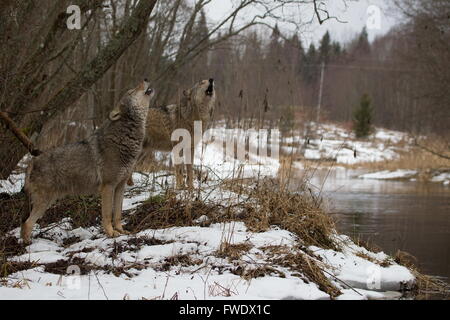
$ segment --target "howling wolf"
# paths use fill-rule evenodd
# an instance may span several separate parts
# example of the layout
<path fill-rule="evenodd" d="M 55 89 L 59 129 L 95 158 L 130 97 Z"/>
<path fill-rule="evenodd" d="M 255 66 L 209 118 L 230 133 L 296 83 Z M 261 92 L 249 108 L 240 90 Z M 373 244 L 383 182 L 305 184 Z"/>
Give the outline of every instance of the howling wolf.
<path fill-rule="evenodd" d="M 190 89 L 184 90 L 179 104 L 172 105 L 150 109 L 147 120 L 146 133 L 143 145 L 143 149 L 138 159 L 138 165 L 140 164 L 156 150 L 170 152 L 175 143 L 171 141 L 171 134 L 176 129 L 183 128 L 188 130 L 191 135 L 191 140 L 193 143 L 194 121 L 202 121 L 203 133 L 212 119 L 214 111 L 216 95 L 213 79 L 199 81 Z M 190 164 L 186 164 L 187 178 L 187 184 L 189 188 L 193 188 L 193 169 L 194 151 L 195 147 L 192 143 L 191 150 L 191 159 Z M 183 188 L 185 184 L 183 164 L 175 165 L 176 184 L 177 188 Z M 127 184 L 132 185 L 133 183 L 131 176 Z"/>
<path fill-rule="evenodd" d="M 150 101 L 155 93 L 146 79 L 135 88 L 129 90 L 111 112 L 105 123 L 88 138 L 80 142 L 51 149 L 34 158 L 27 170 L 25 189 L 32 203 L 32 212 L 21 228 L 21 236 L 25 243 L 30 243 L 32 229 L 37 220 L 43 216 L 49 206 L 57 200 L 68 195 L 82 195 L 101 194 L 102 202 L 102 223 L 107 236 L 112 237 L 125 233 L 121 224 L 122 204 L 125 183 L 130 175 L 142 148 L 145 135 L 145 127 Z"/>

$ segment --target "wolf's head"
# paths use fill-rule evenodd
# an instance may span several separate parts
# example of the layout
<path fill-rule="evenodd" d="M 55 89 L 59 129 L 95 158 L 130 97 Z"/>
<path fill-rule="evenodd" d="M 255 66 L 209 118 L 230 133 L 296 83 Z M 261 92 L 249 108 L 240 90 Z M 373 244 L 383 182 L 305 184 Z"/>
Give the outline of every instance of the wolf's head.
<path fill-rule="evenodd" d="M 147 79 L 145 79 L 135 88 L 127 91 L 127 93 L 122 97 L 120 101 L 110 113 L 109 118 L 112 122 L 120 119 L 124 114 L 137 114 L 144 118 L 146 117 L 150 103 L 150 102 L 154 95 L 154 91 L 151 87 Z"/>
<path fill-rule="evenodd" d="M 183 92 L 184 97 L 192 107 L 200 113 L 202 117 L 207 116 L 212 117 L 216 96 L 213 78 L 208 80 L 203 80 L 195 84 L 191 89 L 185 90 Z"/>

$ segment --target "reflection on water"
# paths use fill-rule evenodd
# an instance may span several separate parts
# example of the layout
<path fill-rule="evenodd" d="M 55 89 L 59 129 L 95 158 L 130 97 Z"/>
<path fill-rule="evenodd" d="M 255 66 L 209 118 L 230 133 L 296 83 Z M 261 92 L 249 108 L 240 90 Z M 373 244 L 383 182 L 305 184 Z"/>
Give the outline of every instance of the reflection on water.
<path fill-rule="evenodd" d="M 330 212 L 336 216 L 338 231 L 356 238 L 361 238 L 375 244 L 383 249 L 386 253 L 393 254 L 399 249 L 410 253 L 418 258 L 419 266 L 424 273 L 441 277 L 448 282 L 450 278 L 450 188 L 437 183 L 426 183 L 406 181 L 369 180 L 357 179 L 356 176 L 366 172 L 353 170 L 338 169 L 330 171 L 316 171 L 310 179 L 311 184 L 322 191 Z M 299 175 L 306 174 L 299 171 Z"/>

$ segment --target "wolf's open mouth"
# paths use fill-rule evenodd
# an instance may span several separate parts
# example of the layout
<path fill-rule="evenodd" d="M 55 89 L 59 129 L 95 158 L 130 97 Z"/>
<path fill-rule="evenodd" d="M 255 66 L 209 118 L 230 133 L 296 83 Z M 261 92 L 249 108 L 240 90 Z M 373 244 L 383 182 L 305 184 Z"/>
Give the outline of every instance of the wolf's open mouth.
<path fill-rule="evenodd" d="M 206 95 L 211 96 L 212 96 L 214 89 L 214 80 L 212 79 L 209 80 L 209 85 L 206 91 L 205 92 Z"/>
<path fill-rule="evenodd" d="M 152 88 L 148 88 L 145 92 L 145 95 L 150 95 L 153 91 L 153 89 Z"/>

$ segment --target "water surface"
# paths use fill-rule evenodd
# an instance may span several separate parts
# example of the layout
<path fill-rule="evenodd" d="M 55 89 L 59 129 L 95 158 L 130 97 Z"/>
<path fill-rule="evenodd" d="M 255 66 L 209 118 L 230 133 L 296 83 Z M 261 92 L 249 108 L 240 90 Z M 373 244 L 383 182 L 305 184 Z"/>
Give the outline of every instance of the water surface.
<path fill-rule="evenodd" d="M 322 191 L 329 210 L 337 220 L 337 228 L 342 233 L 356 238 L 360 238 L 381 247 L 383 251 L 389 254 L 394 254 L 398 250 L 406 251 L 416 257 L 420 268 L 423 273 L 439 277 L 448 282 L 450 278 L 450 187 L 437 183 L 428 183 L 413 181 L 368 180 L 356 178 L 366 171 L 347 170 L 338 168 L 331 171 L 325 170 L 317 170 L 310 180 L 311 184 Z"/>

